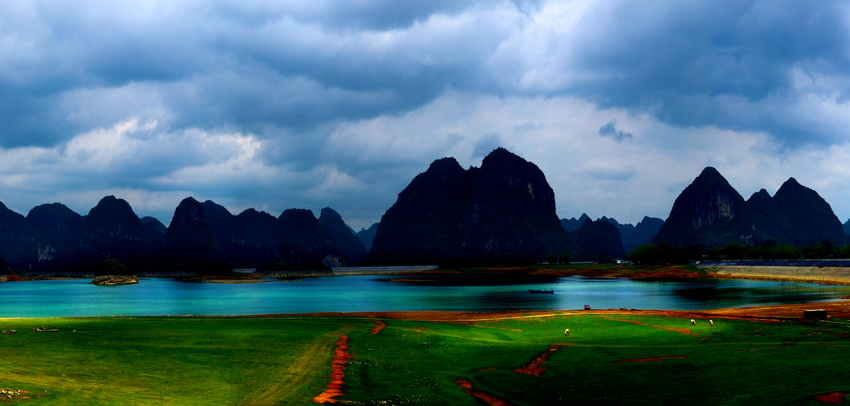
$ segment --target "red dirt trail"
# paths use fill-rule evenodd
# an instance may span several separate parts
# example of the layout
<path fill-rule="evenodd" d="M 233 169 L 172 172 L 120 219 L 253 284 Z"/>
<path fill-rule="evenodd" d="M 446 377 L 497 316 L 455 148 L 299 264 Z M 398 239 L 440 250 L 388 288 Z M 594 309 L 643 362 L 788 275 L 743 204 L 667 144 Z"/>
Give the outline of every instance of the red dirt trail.
<path fill-rule="evenodd" d="M 561 348 L 570 344 L 558 344 L 550 346 L 548 350 L 534 358 L 532 361 L 520 368 L 513 369 L 514 372 L 530 375 L 536 377 L 549 367 L 541 367 L 540 365 L 546 362 L 551 354 Z"/>
<path fill-rule="evenodd" d="M 830 394 L 814 396 L 813 399 L 822 403 L 839 404 L 843 403 L 846 393 L 842 392 L 835 392 Z"/>
<path fill-rule="evenodd" d="M 375 322 L 375 326 L 373 326 L 371 330 L 370 329 L 371 334 L 375 335 L 380 333 L 386 326 L 386 324 L 382 321 L 373 321 Z"/>
<path fill-rule="evenodd" d="M 348 351 L 348 336 L 339 336 L 340 340 L 335 344 L 337 345 L 334 351 L 334 356 L 332 364 L 331 382 L 328 383 L 327 388 L 324 392 L 314 398 L 314 402 L 319 403 L 337 403 L 336 396 L 344 396 L 341 389 L 344 384 L 344 368 L 350 358 Z"/>
<path fill-rule="evenodd" d="M 484 401 L 486 403 L 491 406 L 512 406 L 511 404 L 503 400 L 482 391 L 473 391 L 471 382 L 463 378 L 459 378 L 454 382 L 464 389 L 464 392 Z"/>

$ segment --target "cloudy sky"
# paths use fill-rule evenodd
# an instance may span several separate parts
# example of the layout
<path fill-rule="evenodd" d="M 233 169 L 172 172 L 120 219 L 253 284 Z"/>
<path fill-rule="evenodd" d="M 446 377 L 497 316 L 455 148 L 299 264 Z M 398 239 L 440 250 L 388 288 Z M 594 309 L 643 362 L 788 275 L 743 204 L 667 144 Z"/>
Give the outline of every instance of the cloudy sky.
<path fill-rule="evenodd" d="M 335 208 L 356 230 L 376 222 L 410 180 L 437 158 L 453 156 L 465 167 L 478 166 L 489 151 L 500 145 L 540 166 L 555 191 L 559 217 L 608 216 L 633 224 L 646 215 L 666 218 L 678 193 L 706 166 L 715 166 L 746 199 L 763 187 L 772 194 L 791 175 L 826 199 L 843 223 L 850 216 L 850 8 L 845 2 L 753 1 L 397 1 L 393 0 L 219 1 L 8 1 L 0 1 L 0 201 L 23 215 L 40 203 L 61 202 L 83 215 L 109 193 L 129 201 L 139 216 L 152 215 L 168 224 L 179 201 L 188 196 L 216 201 L 236 214 L 251 206 L 278 216 L 285 208 Z"/>

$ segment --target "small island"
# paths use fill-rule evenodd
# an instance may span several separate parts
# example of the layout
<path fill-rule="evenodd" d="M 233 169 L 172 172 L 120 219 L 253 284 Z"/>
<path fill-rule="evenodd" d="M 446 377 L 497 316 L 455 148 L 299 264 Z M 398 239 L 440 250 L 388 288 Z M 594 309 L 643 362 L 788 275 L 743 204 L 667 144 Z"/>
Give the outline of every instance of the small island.
<path fill-rule="evenodd" d="M 96 285 L 117 285 L 138 284 L 139 282 L 137 276 L 135 275 L 119 261 L 113 258 L 110 258 L 105 260 L 101 263 L 91 284 Z"/>

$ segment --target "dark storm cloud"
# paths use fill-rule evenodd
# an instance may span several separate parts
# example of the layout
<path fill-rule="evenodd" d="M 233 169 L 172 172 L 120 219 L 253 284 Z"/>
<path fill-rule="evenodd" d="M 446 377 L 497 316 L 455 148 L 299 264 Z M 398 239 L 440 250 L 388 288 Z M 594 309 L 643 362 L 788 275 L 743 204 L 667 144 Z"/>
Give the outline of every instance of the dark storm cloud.
<path fill-rule="evenodd" d="M 6 5 L 7 17 L 0 17 L 0 35 L 9 40 L 5 53 L 6 69 L 0 72 L 0 116 L 7 125 L 0 146 L 54 145 L 78 133 L 109 125 L 127 116 L 115 118 L 116 100 L 76 99 L 77 93 L 96 91 L 112 94 L 118 89 L 133 85 L 155 95 L 135 111 L 165 109 L 173 128 L 234 128 L 258 133 L 269 126 L 304 132 L 329 122 L 403 112 L 427 103 L 451 86 L 461 86 L 473 78 L 486 55 L 501 41 L 484 20 L 460 27 L 433 27 L 427 25 L 428 18 L 444 18 L 474 8 L 474 4 L 459 2 L 398 3 L 346 1 L 284 4 L 183 2 L 171 4 L 81 3 L 28 3 L 24 5 Z M 131 95 L 121 103 L 137 103 Z"/>
<path fill-rule="evenodd" d="M 624 140 L 632 140 L 632 133 L 625 132 L 616 128 L 616 119 L 613 119 L 598 129 L 598 133 L 600 136 L 611 139 L 617 142 L 621 142 Z"/>
<path fill-rule="evenodd" d="M 847 12 L 846 4 L 838 2 L 805 3 L 789 1 L 627 2 L 605 3 L 595 17 L 582 20 L 577 28 L 575 67 L 587 73 L 590 78 L 569 84 L 574 92 L 597 102 L 602 106 L 623 108 L 652 114 L 664 122 L 677 126 L 694 127 L 713 125 L 726 129 L 768 132 L 783 142 L 793 145 L 806 142 L 829 144 L 844 138 L 835 134 L 835 128 L 811 126 L 807 111 L 796 103 L 807 98 L 846 100 L 850 89 Z M 809 86 L 801 85 L 800 80 L 815 82 Z"/>
<path fill-rule="evenodd" d="M 297 134 L 337 120 L 355 120 L 409 111 L 430 102 L 450 89 L 498 94 L 545 95 L 570 94 L 610 107 L 651 114 L 666 123 L 686 127 L 715 126 L 725 129 L 768 132 L 784 143 L 832 143 L 842 139 L 828 120 L 812 119 L 801 99 L 823 99 L 842 104 L 850 91 L 846 6 L 836 2 L 606 2 L 592 3 L 567 35 L 552 34 L 553 27 L 539 27 L 547 36 L 521 36 L 549 11 L 537 3 L 405 2 L 367 1 L 174 3 L 42 2 L 4 4 L 0 18 L 4 63 L 0 69 L 0 117 L 6 125 L 0 146 L 54 145 L 80 132 L 112 124 L 131 115 L 163 113 L 170 128 L 230 128 L 257 133 L 273 127 Z M 133 86 L 147 92 L 144 99 L 132 93 L 117 99 L 116 90 Z M 550 42 L 538 60 L 520 51 Z M 107 96 L 103 99 L 79 98 L 96 90 Z M 498 52 L 513 39 L 521 49 Z M 537 83 L 518 85 L 534 71 Z"/>

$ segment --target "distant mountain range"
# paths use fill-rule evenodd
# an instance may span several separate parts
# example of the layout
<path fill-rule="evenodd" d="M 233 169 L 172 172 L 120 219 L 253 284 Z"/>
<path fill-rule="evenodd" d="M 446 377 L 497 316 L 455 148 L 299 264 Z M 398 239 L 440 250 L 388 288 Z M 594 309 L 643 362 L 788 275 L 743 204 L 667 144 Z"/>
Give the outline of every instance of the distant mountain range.
<path fill-rule="evenodd" d="M 190 197 L 183 200 L 176 209 L 169 227 L 150 217 L 138 218 L 126 201 L 107 195 L 84 217 L 59 203 L 45 204 L 33 208 L 26 217 L 12 211 L 0 202 L 0 252 L 10 267 L 38 272 L 91 272 L 106 258 L 116 258 L 133 271 L 190 272 L 204 274 L 219 273 L 238 268 L 259 268 L 267 270 L 326 269 L 332 266 L 355 265 L 365 256 L 366 251 L 361 242 L 344 223 L 338 213 L 329 208 L 323 209 L 319 220 L 309 210 L 289 209 L 276 218 L 267 213 L 250 209 L 234 216 L 225 208 L 211 201 L 201 203 Z"/>
<path fill-rule="evenodd" d="M 604 216 L 594 221 L 587 216 L 559 220 L 555 214 L 555 195 L 539 167 L 500 147 L 485 157 L 480 168 L 463 169 L 453 157 L 435 160 L 427 170 L 414 178 L 379 222 L 355 234 L 336 211 L 324 207 L 319 218 L 306 209 L 287 209 L 278 217 L 251 208 L 235 215 L 212 201 L 199 202 L 190 197 L 180 202 L 168 227 L 152 217 L 139 218 L 126 201 L 107 195 L 83 217 L 58 202 L 36 206 L 25 217 L 0 203 L 0 254 L 11 268 L 39 272 L 91 272 L 106 258 L 116 258 L 133 271 L 217 273 L 236 268 L 255 268 L 268 273 L 363 264 L 376 265 L 436 264 L 441 265 L 498 265 L 535 263 L 556 258 L 588 259 L 619 258 L 643 243 L 663 241 L 675 246 L 709 248 L 735 241 L 748 245 L 771 241 L 795 244 L 826 241 L 836 244 L 847 243 L 850 221 L 842 225 L 827 203 L 814 191 L 789 178 L 773 197 L 763 189 L 744 200 L 714 168 L 708 167 L 678 196 L 666 221 L 646 216 L 634 227 Z"/>
<path fill-rule="evenodd" d="M 845 243 L 847 238 L 842 225 L 828 204 L 813 190 L 801 185 L 793 178 L 788 179 L 772 197 L 763 189 L 752 195 L 746 202 L 715 168 L 707 167 L 677 198 L 667 219 L 653 240 L 666 242 L 674 246 L 709 248 L 735 241 L 745 244 L 757 244 L 770 240 L 782 243 L 800 244 L 826 241 L 837 244 Z"/>
<path fill-rule="evenodd" d="M 623 224 L 614 219 L 603 216 L 596 221 L 604 221 L 613 224 L 620 234 L 623 250 L 627 253 L 636 247 L 643 244 L 649 243 L 661 227 L 664 222 L 662 219 L 645 216 L 642 220 L 635 225 L 629 223 Z M 562 219 L 560 221 L 563 228 L 575 236 L 582 224 L 590 219 L 588 215 L 584 213 L 578 218 Z M 611 250 L 616 247 L 610 247 Z"/>

